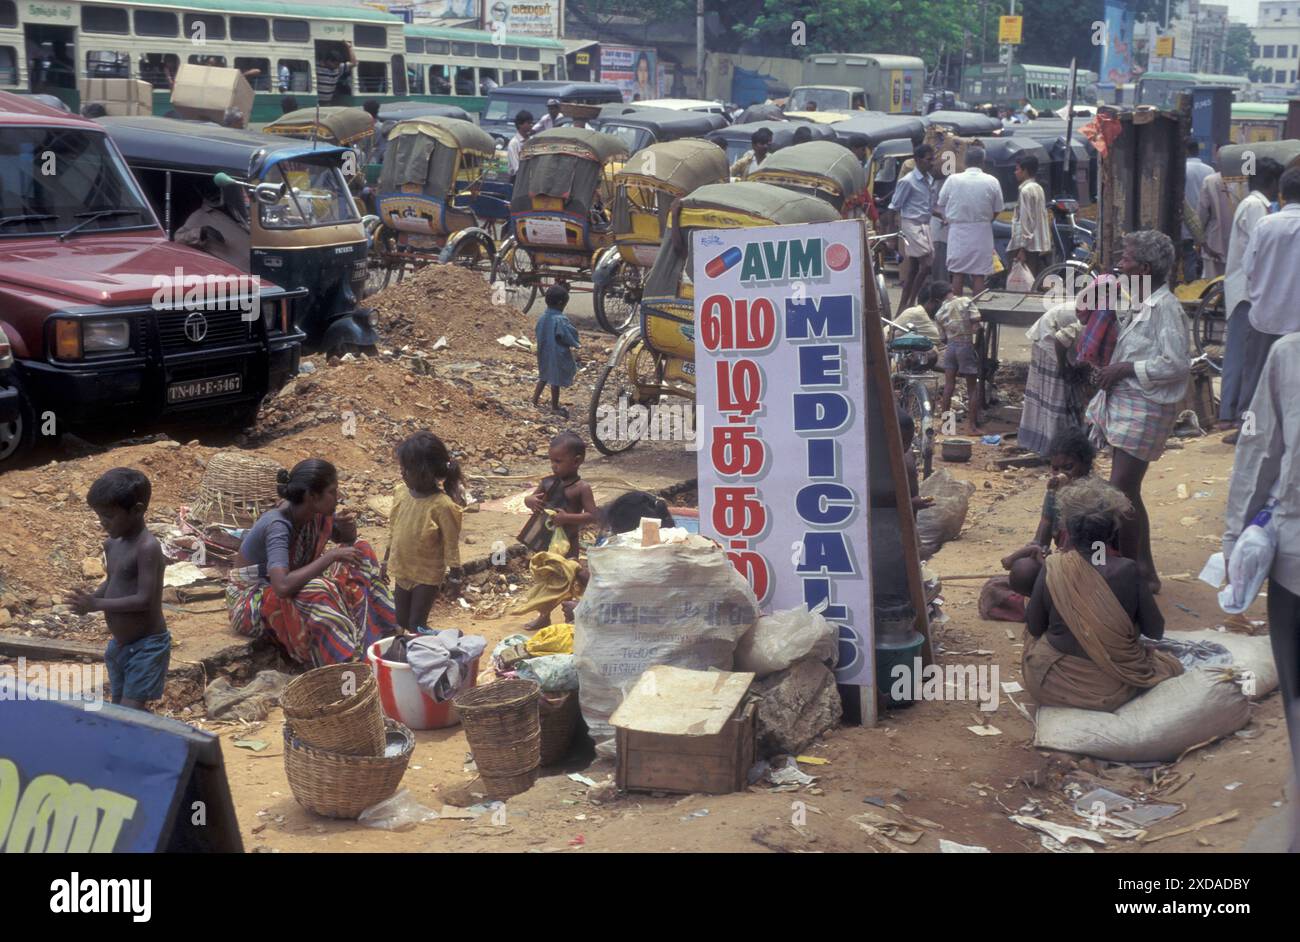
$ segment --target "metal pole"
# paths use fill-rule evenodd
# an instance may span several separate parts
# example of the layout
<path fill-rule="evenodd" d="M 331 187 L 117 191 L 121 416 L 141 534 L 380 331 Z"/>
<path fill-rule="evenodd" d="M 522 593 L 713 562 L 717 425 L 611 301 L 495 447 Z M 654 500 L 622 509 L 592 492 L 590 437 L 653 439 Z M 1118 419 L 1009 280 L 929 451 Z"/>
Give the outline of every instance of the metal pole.
<path fill-rule="evenodd" d="M 1014 50 L 1014 44 L 1008 44 L 1008 63 L 1007 70 L 1008 92 L 1010 94 L 1011 87 L 1013 80 Z M 1015 16 L 1015 0 L 1009 0 L 1009 16 Z"/>
<path fill-rule="evenodd" d="M 696 5 L 696 60 L 698 95 L 700 99 L 705 99 L 707 91 L 705 69 L 705 61 L 704 0 L 697 0 Z"/>

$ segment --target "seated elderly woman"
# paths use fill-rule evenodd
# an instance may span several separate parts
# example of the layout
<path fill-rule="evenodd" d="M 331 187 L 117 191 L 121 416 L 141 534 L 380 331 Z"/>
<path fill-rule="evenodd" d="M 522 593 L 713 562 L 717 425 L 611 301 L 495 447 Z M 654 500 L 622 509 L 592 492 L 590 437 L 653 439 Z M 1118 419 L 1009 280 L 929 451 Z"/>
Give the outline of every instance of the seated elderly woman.
<path fill-rule="evenodd" d="M 368 645 L 396 631 L 396 618 L 392 594 L 380 576 L 380 565 L 368 543 L 357 539 L 356 525 L 349 514 L 338 513 L 338 475 L 333 465 L 321 459 L 308 459 L 277 475 L 277 490 L 283 501 L 275 508 L 261 515 L 246 533 L 235 560 L 226 594 L 231 627 L 239 634 L 251 637 L 270 636 L 295 662 L 316 667 L 362 658 Z M 330 539 L 340 545 L 327 550 Z"/>
<path fill-rule="evenodd" d="M 1039 706 L 1062 706 L 1110 712 L 1164 680 L 1183 673 L 1177 658 L 1143 644 L 1139 635 L 1161 639 L 1165 623 L 1147 583 L 1132 560 L 1115 555 L 1109 547 L 1131 505 L 1123 493 L 1099 479 L 1086 476 L 1060 489 L 1058 496 L 1059 512 L 1070 537 L 1070 550 L 1046 557 L 1026 609 L 1027 632 L 1022 664 L 1026 687 Z"/>

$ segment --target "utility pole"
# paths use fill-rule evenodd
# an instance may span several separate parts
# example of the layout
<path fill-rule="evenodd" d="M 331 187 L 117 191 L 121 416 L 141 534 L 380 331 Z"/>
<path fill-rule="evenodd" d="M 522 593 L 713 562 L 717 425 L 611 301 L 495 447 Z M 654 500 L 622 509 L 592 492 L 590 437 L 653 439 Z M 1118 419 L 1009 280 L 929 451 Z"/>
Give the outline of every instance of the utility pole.
<path fill-rule="evenodd" d="M 705 51 L 704 0 L 696 0 L 696 48 L 697 94 L 700 99 L 705 99 L 707 87 L 705 69 Z"/>
<path fill-rule="evenodd" d="M 1008 44 L 1007 74 L 1008 90 L 1009 95 L 1012 83 L 1014 59 L 1014 44 Z M 1015 0 L 1009 0 L 1009 16 L 1015 17 Z"/>

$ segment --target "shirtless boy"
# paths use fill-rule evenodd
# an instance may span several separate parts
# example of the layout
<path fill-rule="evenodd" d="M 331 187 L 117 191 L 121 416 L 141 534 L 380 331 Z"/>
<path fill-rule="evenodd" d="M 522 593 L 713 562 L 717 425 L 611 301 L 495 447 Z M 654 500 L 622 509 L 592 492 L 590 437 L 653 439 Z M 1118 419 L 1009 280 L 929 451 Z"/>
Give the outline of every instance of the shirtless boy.
<path fill-rule="evenodd" d="M 549 450 L 552 474 L 541 481 L 534 493 L 525 499 L 525 505 L 531 512 L 551 508 L 558 510 L 553 519 L 555 526 L 563 527 L 569 542 L 568 558 L 577 559 L 579 555 L 579 533 L 581 528 L 597 521 L 597 509 L 591 487 L 579 477 L 579 470 L 585 458 L 586 444 L 575 432 L 562 432 L 551 439 Z M 526 626 L 524 630 L 534 630 L 550 624 L 551 610 L 545 610 Z"/>

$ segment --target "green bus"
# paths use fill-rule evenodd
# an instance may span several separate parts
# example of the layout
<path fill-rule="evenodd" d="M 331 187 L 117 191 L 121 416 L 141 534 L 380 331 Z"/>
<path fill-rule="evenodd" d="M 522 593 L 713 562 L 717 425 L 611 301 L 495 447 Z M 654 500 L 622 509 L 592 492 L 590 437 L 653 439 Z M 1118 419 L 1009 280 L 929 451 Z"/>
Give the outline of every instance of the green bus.
<path fill-rule="evenodd" d="M 1137 78 L 1136 104 L 1151 105 L 1161 109 L 1171 109 L 1176 107 L 1179 95 L 1198 86 L 1226 86 L 1234 89 L 1234 98 L 1243 98 L 1250 84 L 1247 77 L 1206 73 L 1148 72 Z"/>
<path fill-rule="evenodd" d="M 1018 107 L 1022 99 L 1027 99 L 1037 111 L 1054 111 L 1065 107 L 1068 103 L 1070 68 L 1013 63 L 1008 74 L 1008 65 L 999 63 L 986 63 L 966 67 L 962 79 L 961 97 L 971 106 L 991 104 L 997 107 Z M 1077 86 L 1075 97 L 1076 104 L 1092 104 L 1096 98 L 1097 73 L 1079 68 L 1076 76 Z"/>
<path fill-rule="evenodd" d="M 332 103 L 358 105 L 366 99 L 447 102 L 477 113 L 484 107 L 486 86 L 526 79 L 564 79 L 564 47 L 559 41 L 487 32 L 408 25 L 395 15 L 362 6 L 348 8 L 280 0 L 124 0 L 112 4 L 87 0 L 0 0 L 0 91 L 54 94 L 75 110 L 79 107 L 79 78 L 126 78 L 148 81 L 153 88 L 153 112 L 162 115 L 170 110 L 171 83 L 181 63 L 211 64 L 241 69 L 255 90 L 255 102 L 249 123 L 267 122 L 281 115 L 280 97 L 291 93 L 303 108 L 316 104 L 316 65 L 328 51 L 347 61 L 344 43 L 350 41 L 358 63 L 351 80 L 352 96 Z"/>

